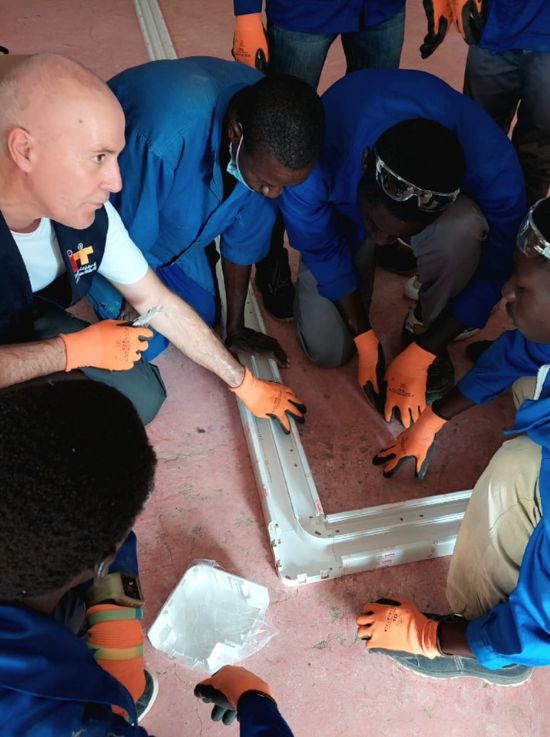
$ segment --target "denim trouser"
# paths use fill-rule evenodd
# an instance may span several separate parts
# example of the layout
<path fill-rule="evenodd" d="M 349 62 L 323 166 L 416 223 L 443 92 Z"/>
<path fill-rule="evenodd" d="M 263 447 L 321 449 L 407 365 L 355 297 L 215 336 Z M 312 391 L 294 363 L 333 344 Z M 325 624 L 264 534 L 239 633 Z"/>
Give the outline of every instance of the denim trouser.
<path fill-rule="evenodd" d="M 289 74 L 302 78 L 316 89 L 328 51 L 338 34 L 331 33 L 323 34 L 309 33 L 287 30 L 268 21 L 267 28 L 270 57 L 270 72 Z M 341 39 L 347 63 L 346 73 L 373 67 L 398 68 L 404 36 L 404 26 L 405 10 L 403 9 L 392 18 L 366 30 L 341 34 Z"/>
<path fill-rule="evenodd" d="M 279 27 L 268 21 L 267 30 L 270 58 L 270 71 L 274 73 L 290 74 L 300 78 L 317 88 L 323 67 L 328 51 L 338 34 L 318 34 L 293 31 Z M 340 34 L 347 63 L 346 73 L 372 67 L 398 68 L 404 37 L 405 8 L 390 19 L 374 27 L 361 31 Z M 281 214 L 279 213 L 272 235 L 270 251 L 257 265 L 260 269 L 264 269 L 269 273 L 274 262 L 288 261 L 288 256 L 283 246 L 284 226 Z"/>
<path fill-rule="evenodd" d="M 550 96 L 548 92 L 550 85 L 550 53 L 518 50 L 495 54 L 475 46 L 469 48 L 465 73 L 464 92 L 481 105 L 507 134 L 517 111 L 517 122 L 512 133 L 512 140 L 517 151 L 525 177 L 528 200 L 530 204 L 546 196 L 550 183 Z"/>

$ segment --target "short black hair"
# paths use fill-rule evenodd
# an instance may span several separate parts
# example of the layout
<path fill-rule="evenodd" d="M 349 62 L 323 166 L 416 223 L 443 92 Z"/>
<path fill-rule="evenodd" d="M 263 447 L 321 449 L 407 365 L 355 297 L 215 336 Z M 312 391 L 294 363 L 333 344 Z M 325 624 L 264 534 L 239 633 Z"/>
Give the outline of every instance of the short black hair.
<path fill-rule="evenodd" d="M 436 220 L 443 212 L 428 212 L 418 209 L 416 197 L 402 202 L 397 202 L 386 195 L 376 182 L 376 152 L 387 165 L 397 174 L 418 187 L 445 193 L 455 191 L 461 187 L 465 172 L 465 161 L 464 152 L 456 135 L 449 129 L 436 121 L 420 118 L 402 121 L 388 129 L 377 139 L 372 150 L 368 152 L 366 169 L 360 182 L 359 193 L 369 201 L 381 204 L 394 216 L 406 222 L 418 222 L 427 225 Z"/>
<path fill-rule="evenodd" d="M 0 394 L 0 600 L 22 600 L 58 589 L 83 572 L 90 570 L 111 552 L 114 545 L 123 540 L 152 489 L 156 460 L 143 426 L 132 403 L 116 390 L 98 382 L 83 380 L 68 380 L 11 387 Z"/>
<path fill-rule="evenodd" d="M 316 161 L 320 151 L 324 133 L 324 111 L 322 103 L 316 92 L 309 84 L 298 78 L 290 75 L 277 74 L 265 77 L 253 85 L 243 89 L 233 98 L 238 120 L 241 124 L 244 137 L 243 145 L 250 157 L 262 152 L 272 153 L 283 166 L 293 170 L 303 169 Z"/>

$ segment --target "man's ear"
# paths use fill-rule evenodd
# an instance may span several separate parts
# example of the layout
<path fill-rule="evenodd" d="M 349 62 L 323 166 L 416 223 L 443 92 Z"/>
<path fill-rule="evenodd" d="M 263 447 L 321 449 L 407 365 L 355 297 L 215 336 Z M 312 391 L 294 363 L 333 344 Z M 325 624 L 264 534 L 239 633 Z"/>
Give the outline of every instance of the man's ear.
<path fill-rule="evenodd" d="M 362 166 L 364 170 L 365 168 L 366 170 L 369 151 L 369 149 L 368 148 L 365 148 L 363 152 L 362 159 Z"/>
<path fill-rule="evenodd" d="M 230 118 L 228 122 L 227 129 L 228 138 L 231 143 L 238 142 L 243 134 L 242 127 L 241 123 L 235 119 Z"/>
<path fill-rule="evenodd" d="M 34 163 L 36 142 L 33 137 L 25 128 L 19 127 L 15 127 L 8 132 L 7 141 L 7 147 L 10 155 L 13 161 L 18 168 L 25 173 L 29 173 L 32 169 Z"/>

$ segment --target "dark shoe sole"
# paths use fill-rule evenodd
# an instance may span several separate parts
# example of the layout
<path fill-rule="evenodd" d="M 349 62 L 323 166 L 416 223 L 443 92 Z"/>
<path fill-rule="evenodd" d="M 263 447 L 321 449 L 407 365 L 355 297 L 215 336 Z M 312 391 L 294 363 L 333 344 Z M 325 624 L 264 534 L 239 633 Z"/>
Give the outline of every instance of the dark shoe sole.
<path fill-rule="evenodd" d="M 388 271 L 403 276 L 410 276 L 416 273 L 417 269 L 417 261 L 411 248 L 399 241 L 386 245 L 377 247 L 376 254 L 376 265 Z"/>
<path fill-rule="evenodd" d="M 273 290 L 271 284 L 266 285 L 261 281 L 257 279 L 255 281 L 256 287 L 262 296 L 263 306 L 270 316 L 279 321 L 284 322 L 290 322 L 294 321 L 294 305 L 295 289 L 291 282 L 286 283 L 282 289 L 277 289 Z"/>
<path fill-rule="evenodd" d="M 454 366 L 450 358 L 449 354 L 445 351 L 438 356 L 428 369 L 428 374 L 426 394 L 426 400 L 428 404 L 435 402 L 446 394 L 455 385 L 455 375 Z"/>
<path fill-rule="evenodd" d="M 136 703 L 136 707 L 138 718 L 138 724 L 147 715 L 152 708 L 157 698 L 159 690 L 159 686 L 158 679 L 152 674 L 149 671 L 145 670 L 145 688 L 143 693 Z"/>

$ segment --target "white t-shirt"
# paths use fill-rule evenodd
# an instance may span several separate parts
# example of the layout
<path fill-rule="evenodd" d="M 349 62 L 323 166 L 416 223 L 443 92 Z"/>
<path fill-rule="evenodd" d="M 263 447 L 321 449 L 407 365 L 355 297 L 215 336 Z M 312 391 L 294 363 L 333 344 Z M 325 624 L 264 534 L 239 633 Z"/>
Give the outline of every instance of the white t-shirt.
<path fill-rule="evenodd" d="M 66 270 L 59 248 L 56 235 L 50 219 L 42 218 L 37 228 L 31 233 L 11 232 L 18 247 L 28 273 L 33 293 L 38 291 L 49 285 Z M 108 201 L 105 206 L 108 217 L 108 230 L 103 258 L 97 271 L 109 281 L 124 284 L 133 284 L 145 276 L 148 266 L 146 259 L 131 239 L 118 213 Z"/>

